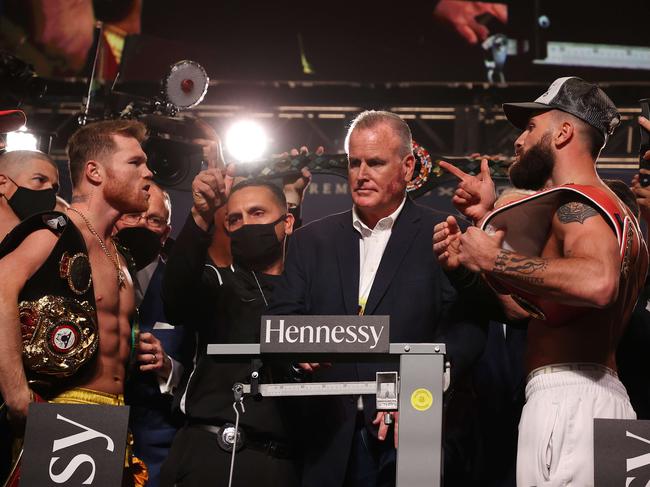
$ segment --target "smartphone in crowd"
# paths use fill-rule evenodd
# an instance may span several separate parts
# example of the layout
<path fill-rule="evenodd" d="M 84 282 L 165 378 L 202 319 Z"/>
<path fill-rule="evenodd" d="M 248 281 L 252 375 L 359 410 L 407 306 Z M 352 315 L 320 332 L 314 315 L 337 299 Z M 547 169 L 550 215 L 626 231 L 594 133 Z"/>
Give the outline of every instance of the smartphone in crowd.
<path fill-rule="evenodd" d="M 645 154 L 650 148 L 650 132 L 640 125 L 639 124 L 640 136 L 639 161 L 639 168 L 650 170 L 650 160 L 643 159 Z M 645 98 L 640 100 L 641 111 L 641 115 L 650 121 L 650 98 Z M 640 177 L 639 181 L 641 185 L 645 187 L 650 186 L 650 174 L 641 174 L 640 172 L 639 177 Z"/>

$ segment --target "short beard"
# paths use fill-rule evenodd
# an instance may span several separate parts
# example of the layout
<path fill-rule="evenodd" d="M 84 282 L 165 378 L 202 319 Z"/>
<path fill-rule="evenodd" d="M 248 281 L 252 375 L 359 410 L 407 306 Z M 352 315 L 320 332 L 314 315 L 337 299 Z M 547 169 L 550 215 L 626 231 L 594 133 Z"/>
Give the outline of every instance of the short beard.
<path fill-rule="evenodd" d="M 519 160 L 510 167 L 509 174 L 510 181 L 516 188 L 536 191 L 542 189 L 550 178 L 554 167 L 555 161 L 551 146 L 551 133 L 546 133 L 542 137 L 534 146 L 524 152 L 519 156 Z"/>
<path fill-rule="evenodd" d="M 121 184 L 114 175 L 112 170 L 107 169 L 108 180 L 103 192 L 107 203 L 121 214 L 136 213 L 141 213 L 147 211 L 148 207 L 148 201 L 140 194 L 140 190 L 128 184 Z"/>

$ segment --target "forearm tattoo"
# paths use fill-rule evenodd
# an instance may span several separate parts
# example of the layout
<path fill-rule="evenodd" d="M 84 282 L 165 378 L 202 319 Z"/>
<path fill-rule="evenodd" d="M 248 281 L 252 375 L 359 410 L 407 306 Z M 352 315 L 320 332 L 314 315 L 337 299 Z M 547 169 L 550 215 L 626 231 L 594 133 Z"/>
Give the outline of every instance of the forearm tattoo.
<path fill-rule="evenodd" d="M 540 258 L 522 257 L 511 251 L 505 250 L 501 250 L 495 260 L 492 272 L 499 274 L 503 274 L 515 277 L 521 281 L 536 284 L 544 284 L 544 278 L 539 275 L 544 272 L 548 264 L 547 260 Z M 532 276 L 533 273 L 537 273 L 538 275 Z"/>
<path fill-rule="evenodd" d="M 579 202 L 569 202 L 559 207 L 557 214 L 560 222 L 564 224 L 573 222 L 577 222 L 581 224 L 590 217 L 598 215 L 598 211 L 589 205 Z"/>

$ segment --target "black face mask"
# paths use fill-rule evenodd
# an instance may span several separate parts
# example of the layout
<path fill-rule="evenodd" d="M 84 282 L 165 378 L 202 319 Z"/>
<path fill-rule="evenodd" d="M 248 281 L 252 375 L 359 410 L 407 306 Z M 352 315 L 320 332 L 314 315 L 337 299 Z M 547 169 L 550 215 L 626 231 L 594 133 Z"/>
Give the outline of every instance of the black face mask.
<path fill-rule="evenodd" d="M 285 220 L 288 215 L 283 215 L 274 222 L 266 224 L 247 224 L 230 233 L 231 245 L 231 252 L 234 261 L 247 267 L 253 270 L 262 270 L 273 264 L 275 260 L 281 257 L 282 253 L 282 241 L 278 240 L 275 230 L 275 226 L 280 222 Z"/>
<path fill-rule="evenodd" d="M 158 234 L 147 228 L 143 227 L 126 227 L 117 232 L 116 237 L 122 245 L 128 249 L 135 262 L 136 270 L 141 270 L 155 260 L 160 253 L 162 245 Z"/>
<path fill-rule="evenodd" d="M 21 221 L 35 214 L 53 210 L 56 204 L 56 190 L 52 188 L 41 190 L 34 190 L 18 185 L 12 178 L 7 178 L 17 186 L 15 193 L 7 200 L 9 205 L 13 211 Z"/>
<path fill-rule="evenodd" d="M 297 207 L 290 208 L 289 207 L 288 212 L 294 216 L 294 223 L 293 228 L 296 229 L 301 227 L 302 225 L 301 212 L 301 207 L 299 206 L 295 206 Z"/>

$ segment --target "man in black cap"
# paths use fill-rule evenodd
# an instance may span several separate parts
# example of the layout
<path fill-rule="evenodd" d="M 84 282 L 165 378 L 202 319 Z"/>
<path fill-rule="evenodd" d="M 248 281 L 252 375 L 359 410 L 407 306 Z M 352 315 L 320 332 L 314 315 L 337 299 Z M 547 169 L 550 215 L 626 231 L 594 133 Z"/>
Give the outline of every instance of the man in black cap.
<path fill-rule="evenodd" d="M 517 484 L 521 486 L 542 485 L 594 485 L 593 418 L 635 418 L 626 390 L 617 377 L 615 355 L 617 343 L 629 319 L 647 271 L 648 253 L 635 216 L 597 176 L 595 160 L 621 118 L 615 106 L 601 89 L 578 78 L 570 77 L 557 79 L 544 94 L 531 103 L 504 104 L 505 114 L 512 123 L 523 131 L 515 143 L 516 159 L 510 170 L 511 183 L 520 188 L 543 190 L 487 213 L 493 202 L 489 200 L 489 175 L 474 177 L 452 170 L 462 181 L 454 201 L 480 225 L 461 234 L 452 220 L 436 228 L 436 252 L 448 268 L 464 267 L 473 272 L 481 272 L 499 293 L 507 309 L 530 315 L 526 356 L 527 373 L 526 401 L 519 427 L 517 463 Z"/>

